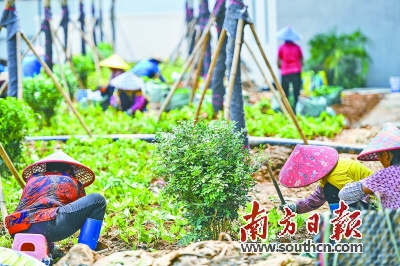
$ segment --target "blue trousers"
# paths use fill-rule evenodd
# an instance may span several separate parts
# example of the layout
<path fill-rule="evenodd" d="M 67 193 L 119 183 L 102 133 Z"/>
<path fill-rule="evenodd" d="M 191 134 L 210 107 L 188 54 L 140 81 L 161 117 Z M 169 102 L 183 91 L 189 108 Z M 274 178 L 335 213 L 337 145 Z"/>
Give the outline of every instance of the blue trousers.
<path fill-rule="evenodd" d="M 79 230 L 81 229 L 87 218 L 90 218 L 98 220 L 103 220 L 106 208 L 106 200 L 101 194 L 93 193 L 77 200 L 58 209 L 55 220 L 46 221 L 32 224 L 28 229 L 20 232 L 21 233 L 41 234 L 45 236 L 48 242 L 54 242 L 62 240 L 69 237 Z"/>

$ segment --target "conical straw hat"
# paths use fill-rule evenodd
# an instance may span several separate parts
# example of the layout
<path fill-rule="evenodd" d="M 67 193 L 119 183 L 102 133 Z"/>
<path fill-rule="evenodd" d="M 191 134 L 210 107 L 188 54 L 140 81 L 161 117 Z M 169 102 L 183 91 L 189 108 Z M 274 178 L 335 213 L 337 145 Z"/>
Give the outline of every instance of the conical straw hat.
<path fill-rule="evenodd" d="M 100 66 L 112 68 L 126 70 L 127 70 L 131 67 L 119 56 L 120 55 L 114 54 L 113 55 L 105 59 L 99 63 Z"/>
<path fill-rule="evenodd" d="M 288 26 L 287 26 L 278 31 L 277 36 L 278 34 L 278 39 L 288 41 L 294 41 L 299 40 L 303 37 L 300 34 L 295 31 L 292 27 Z"/>
<path fill-rule="evenodd" d="M 371 141 L 363 151 L 358 155 L 357 159 L 363 161 L 377 161 L 379 160 L 378 156 L 378 152 L 394 150 L 400 149 L 400 129 L 393 125 L 394 124 L 387 123 L 382 129 Z"/>
<path fill-rule="evenodd" d="M 130 71 L 128 71 L 116 77 L 111 80 L 110 85 L 111 85 L 118 89 L 125 90 L 132 90 L 132 91 L 136 90 L 140 90 L 144 87 L 144 83 L 141 78 L 140 78 L 134 74 Z"/>
<path fill-rule="evenodd" d="M 151 58 L 152 59 L 161 63 L 163 63 L 164 60 L 163 59 L 161 55 L 159 54 L 153 54 Z"/>
<path fill-rule="evenodd" d="M 84 187 L 88 186 L 93 183 L 95 179 L 95 175 L 93 171 L 86 166 L 72 158 L 63 152 L 62 151 L 58 151 L 30 165 L 24 169 L 22 175 L 25 182 L 32 174 L 39 173 L 39 174 L 47 172 L 47 163 L 52 162 L 57 162 L 69 164 L 73 166 L 74 170 L 75 178 L 82 183 Z"/>
<path fill-rule="evenodd" d="M 297 145 L 281 170 L 279 176 L 281 184 L 287 187 L 303 187 L 318 181 L 331 172 L 338 162 L 338 152 L 333 148 L 324 146 L 302 145 Z"/>

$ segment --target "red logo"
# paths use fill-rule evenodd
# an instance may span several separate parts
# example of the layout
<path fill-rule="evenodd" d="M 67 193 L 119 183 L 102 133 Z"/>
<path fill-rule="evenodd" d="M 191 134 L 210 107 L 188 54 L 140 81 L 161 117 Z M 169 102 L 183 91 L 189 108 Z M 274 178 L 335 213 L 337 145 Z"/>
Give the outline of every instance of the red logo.
<path fill-rule="evenodd" d="M 352 212 L 346 211 L 349 209 L 348 205 L 344 202 L 340 200 L 339 208 L 334 211 L 334 213 L 337 217 L 329 220 L 333 227 L 333 233 L 330 237 L 331 240 L 340 241 L 343 235 L 347 239 L 353 237 L 359 239 L 363 238 L 361 232 L 356 229 L 361 226 L 362 222 L 361 217 L 361 211 L 357 210 Z"/>
<path fill-rule="evenodd" d="M 249 223 L 241 227 L 240 232 L 241 230 L 241 242 L 246 242 L 247 238 L 247 234 L 248 232 L 252 241 L 257 241 L 257 236 L 264 240 L 267 238 L 268 230 L 268 217 L 265 209 L 260 209 L 260 203 L 257 201 L 253 201 L 252 206 L 251 214 L 244 215 L 243 218 Z"/>

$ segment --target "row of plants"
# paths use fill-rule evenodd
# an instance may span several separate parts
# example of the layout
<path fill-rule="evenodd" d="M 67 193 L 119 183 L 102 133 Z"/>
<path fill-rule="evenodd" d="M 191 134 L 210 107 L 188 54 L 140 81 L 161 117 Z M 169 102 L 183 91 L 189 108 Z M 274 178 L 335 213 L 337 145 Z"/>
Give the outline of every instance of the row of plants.
<path fill-rule="evenodd" d="M 195 114 L 195 107 L 186 106 L 181 109 L 172 110 L 163 114 L 159 122 L 157 122 L 157 114 L 154 112 L 136 112 L 133 116 L 129 116 L 124 113 L 115 110 L 111 108 L 104 111 L 98 106 L 90 106 L 84 109 L 78 108 L 86 123 L 94 134 L 154 134 L 158 132 L 170 132 L 175 125 L 180 121 L 193 121 Z M 272 110 L 268 100 L 263 100 L 258 103 L 251 106 L 245 106 L 246 123 L 249 135 L 256 136 L 274 136 L 286 138 L 300 138 L 300 137 L 292 121 L 287 119 L 282 113 L 277 113 Z M 323 112 L 319 117 L 307 117 L 297 116 L 299 122 L 306 136 L 311 139 L 321 136 L 332 137 L 341 132 L 345 124 L 345 119 L 343 115 L 330 116 Z M 65 105 L 61 105 L 57 111 L 55 116 L 51 118 L 51 126 L 43 126 L 40 130 L 35 129 L 31 134 L 45 136 L 62 135 L 86 134 L 76 117 L 70 113 Z M 204 105 L 201 118 L 208 121 L 212 120 L 213 112 L 211 105 Z M 38 126 L 32 125 L 33 129 Z"/>
<path fill-rule="evenodd" d="M 237 240 L 240 226 L 245 223 L 240 214 L 249 210 L 249 194 L 253 189 L 255 181 L 250 176 L 261 165 L 250 158 L 248 149 L 242 149 L 243 143 L 240 132 L 233 131 L 233 124 L 222 121 L 213 121 L 209 123 L 202 121 L 195 126 L 190 122 L 182 123 L 174 128 L 171 133 L 159 133 L 156 138 L 158 142 L 151 144 L 137 140 L 114 140 L 101 138 L 71 139 L 64 143 L 52 141 L 26 143 L 22 145 L 22 162 L 26 166 L 60 149 L 89 167 L 96 173 L 96 181 L 87 188 L 87 193 L 97 192 L 105 196 L 108 203 L 102 231 L 103 238 L 120 238 L 134 249 L 143 244 L 151 249 L 159 241 L 185 245 L 194 241 L 206 239 L 216 239 L 220 232 L 228 232 Z M 18 203 L 21 190 L 15 180 L 7 175 L 3 182 L 4 190 L 6 194 L 8 210 L 13 210 Z M 269 240 L 273 240 L 276 234 L 281 228 L 277 222 L 282 216 L 273 208 L 270 213 Z M 155 194 L 149 189 L 149 185 L 154 178 L 163 178 L 166 182 L 166 187 L 161 193 Z M 8 234 L 1 232 L 0 241 L 1 246 L 11 247 L 11 240 Z M 77 243 L 76 235 L 61 243 Z M 300 227 L 304 219 L 296 220 Z"/>

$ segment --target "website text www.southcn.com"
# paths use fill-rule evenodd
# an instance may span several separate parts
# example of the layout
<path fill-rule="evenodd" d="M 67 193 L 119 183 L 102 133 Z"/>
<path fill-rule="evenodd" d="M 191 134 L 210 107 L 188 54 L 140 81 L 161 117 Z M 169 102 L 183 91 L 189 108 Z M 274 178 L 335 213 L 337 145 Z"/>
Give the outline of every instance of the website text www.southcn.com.
<path fill-rule="evenodd" d="M 363 253 L 363 243 L 338 243 L 334 244 L 328 243 L 314 243 L 309 239 L 299 243 L 269 243 L 267 244 L 255 242 L 249 242 L 241 243 L 241 251 L 244 253 L 301 253 L 305 252 L 320 253 Z"/>

